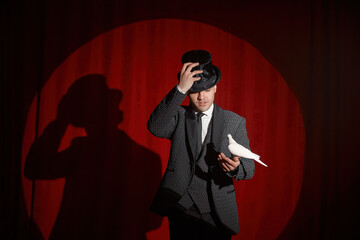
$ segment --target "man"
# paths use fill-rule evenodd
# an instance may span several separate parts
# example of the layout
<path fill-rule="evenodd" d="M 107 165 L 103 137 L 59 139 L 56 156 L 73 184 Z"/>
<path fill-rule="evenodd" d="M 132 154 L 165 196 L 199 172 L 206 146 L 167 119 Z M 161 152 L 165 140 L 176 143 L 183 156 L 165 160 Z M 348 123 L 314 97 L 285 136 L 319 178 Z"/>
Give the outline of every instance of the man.
<path fill-rule="evenodd" d="M 152 210 L 156 213 L 169 218 L 170 239 L 231 239 L 231 236 L 239 232 L 237 209 L 233 179 L 238 180 L 250 179 L 254 174 L 255 169 L 253 160 L 232 156 L 228 149 L 227 134 L 231 134 L 238 143 L 249 149 L 249 141 L 247 136 L 244 118 L 232 112 L 222 109 L 214 103 L 215 94 L 221 75 L 219 68 L 212 64 L 212 57 L 209 52 L 202 50 L 191 50 L 182 56 L 183 67 L 178 75 L 179 81 L 178 85 L 172 89 L 152 113 L 148 122 L 148 129 L 154 136 L 171 139 L 171 147 L 168 165 L 152 205 Z M 180 106 L 187 95 L 190 99 L 190 106 Z"/>

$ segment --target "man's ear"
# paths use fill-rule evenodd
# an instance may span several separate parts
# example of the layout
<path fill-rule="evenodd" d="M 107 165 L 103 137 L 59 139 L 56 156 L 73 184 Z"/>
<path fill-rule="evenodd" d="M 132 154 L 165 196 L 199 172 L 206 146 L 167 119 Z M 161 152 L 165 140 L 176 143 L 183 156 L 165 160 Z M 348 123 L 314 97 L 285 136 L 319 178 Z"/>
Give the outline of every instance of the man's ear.
<path fill-rule="evenodd" d="M 216 93 L 217 87 L 217 85 L 215 85 L 214 88 L 215 91 L 213 92 Z"/>

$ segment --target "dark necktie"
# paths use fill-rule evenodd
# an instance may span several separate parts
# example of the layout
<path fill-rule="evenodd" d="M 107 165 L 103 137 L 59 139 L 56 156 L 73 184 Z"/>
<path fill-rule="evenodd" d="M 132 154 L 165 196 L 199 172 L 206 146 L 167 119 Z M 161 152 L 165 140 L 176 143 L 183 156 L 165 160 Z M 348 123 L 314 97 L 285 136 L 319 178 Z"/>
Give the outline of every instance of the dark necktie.
<path fill-rule="evenodd" d="M 196 159 L 197 159 L 201 151 L 202 147 L 202 122 L 201 117 L 205 114 L 201 112 L 200 111 L 197 115 L 196 133 L 197 138 L 196 141 Z"/>

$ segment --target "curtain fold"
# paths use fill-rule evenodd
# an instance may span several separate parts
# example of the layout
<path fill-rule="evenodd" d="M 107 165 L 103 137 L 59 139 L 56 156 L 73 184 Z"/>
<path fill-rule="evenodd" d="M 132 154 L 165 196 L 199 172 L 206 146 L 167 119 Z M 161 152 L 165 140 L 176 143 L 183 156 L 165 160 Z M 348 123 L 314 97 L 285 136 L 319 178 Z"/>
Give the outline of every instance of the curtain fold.
<path fill-rule="evenodd" d="M 253 180 L 236 183 L 241 232 L 234 240 L 245 236 L 250 239 L 326 239 L 347 238 L 355 232 L 359 196 L 356 192 L 359 186 L 357 154 L 359 127 L 357 64 L 359 51 L 358 4 L 348 1 L 264 1 L 228 3 L 210 2 L 183 3 L 179 1 L 168 3 L 139 1 L 94 1 L 86 4 L 80 1 L 9 3 L 2 8 L 3 44 L 1 59 L 1 171 L 2 217 L 6 222 L 1 228 L 1 234 L 7 239 L 45 239 L 84 236 L 91 238 L 112 237 L 131 239 L 168 239 L 167 221 L 146 211 L 167 164 L 169 141 L 152 137 L 146 129 L 147 118 L 158 102 L 177 83 L 176 74 L 181 67 L 180 58 L 184 51 L 196 48 L 208 49 L 213 55 L 214 64 L 220 67 L 222 76 L 216 96 L 216 103 L 245 117 L 252 150 L 260 155 L 269 168 L 258 165 Z"/>

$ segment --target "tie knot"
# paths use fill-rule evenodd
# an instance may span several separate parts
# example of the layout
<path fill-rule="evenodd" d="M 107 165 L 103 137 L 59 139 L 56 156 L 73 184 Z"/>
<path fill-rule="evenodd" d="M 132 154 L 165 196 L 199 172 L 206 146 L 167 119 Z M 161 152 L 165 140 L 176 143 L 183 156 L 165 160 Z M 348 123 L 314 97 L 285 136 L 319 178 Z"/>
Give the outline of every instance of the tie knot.
<path fill-rule="evenodd" d="M 200 119 L 201 119 L 201 117 L 205 115 L 204 113 L 200 112 L 197 114 L 197 118 Z"/>

